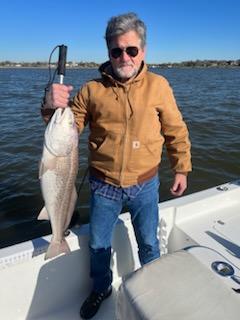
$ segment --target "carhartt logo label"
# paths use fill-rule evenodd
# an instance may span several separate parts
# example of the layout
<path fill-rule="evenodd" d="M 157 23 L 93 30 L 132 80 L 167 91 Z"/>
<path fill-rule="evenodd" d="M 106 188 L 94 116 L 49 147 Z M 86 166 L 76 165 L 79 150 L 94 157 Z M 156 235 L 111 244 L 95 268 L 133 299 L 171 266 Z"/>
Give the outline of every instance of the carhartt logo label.
<path fill-rule="evenodd" d="M 140 148 L 140 141 L 133 141 L 133 149 L 137 149 Z"/>

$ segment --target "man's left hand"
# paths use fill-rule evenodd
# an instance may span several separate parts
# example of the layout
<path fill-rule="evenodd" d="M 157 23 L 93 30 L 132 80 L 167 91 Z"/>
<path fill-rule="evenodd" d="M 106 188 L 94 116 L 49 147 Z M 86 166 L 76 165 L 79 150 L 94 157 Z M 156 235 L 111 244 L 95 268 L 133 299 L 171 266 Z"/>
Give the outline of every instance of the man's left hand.
<path fill-rule="evenodd" d="M 173 184 L 171 188 L 170 189 L 172 195 L 177 196 L 181 196 L 186 189 L 187 187 L 187 175 L 185 174 L 180 173 L 176 173 L 175 176 Z"/>

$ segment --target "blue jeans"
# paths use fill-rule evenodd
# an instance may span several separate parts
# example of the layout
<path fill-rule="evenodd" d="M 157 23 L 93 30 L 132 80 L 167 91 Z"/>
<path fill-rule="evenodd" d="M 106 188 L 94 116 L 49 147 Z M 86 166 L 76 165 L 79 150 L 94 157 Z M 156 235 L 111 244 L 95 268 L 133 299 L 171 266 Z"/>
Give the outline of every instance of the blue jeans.
<path fill-rule="evenodd" d="M 108 288 L 112 282 L 112 272 L 110 268 L 111 252 L 111 245 L 113 230 L 117 222 L 118 217 L 121 212 L 123 205 L 127 205 L 129 210 L 139 250 L 138 252 L 141 265 L 145 264 L 159 257 L 160 256 L 159 243 L 157 236 L 157 232 L 159 221 L 158 211 L 159 193 L 159 178 L 156 176 L 143 184 L 142 189 L 137 193 L 135 197 L 131 197 L 124 191 L 128 188 L 120 188 L 122 192 L 121 199 L 112 199 L 102 195 L 92 189 L 91 192 L 90 230 L 90 275 L 93 280 L 93 290 L 97 292 L 101 292 Z"/>

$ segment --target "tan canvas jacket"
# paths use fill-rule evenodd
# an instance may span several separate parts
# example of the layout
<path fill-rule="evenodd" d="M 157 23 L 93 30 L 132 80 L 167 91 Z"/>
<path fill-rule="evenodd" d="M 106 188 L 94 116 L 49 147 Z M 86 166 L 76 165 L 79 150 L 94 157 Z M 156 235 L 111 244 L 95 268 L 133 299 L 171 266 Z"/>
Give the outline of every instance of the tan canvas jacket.
<path fill-rule="evenodd" d="M 156 173 L 158 167 L 160 163 L 163 144 L 165 143 L 170 160 L 172 169 L 176 172 L 185 173 L 191 171 L 190 141 L 187 127 L 177 106 L 171 89 L 166 79 L 163 77 L 147 71 L 145 63 L 139 74 L 124 84 L 116 80 L 111 75 L 111 67 L 109 62 L 101 66 L 102 78 L 88 81 L 81 89 L 72 101 L 71 105 L 80 133 L 88 122 L 89 123 L 90 133 L 89 138 L 90 166 L 94 174 L 100 176 L 107 182 L 119 186 L 126 187 L 140 182 Z"/>

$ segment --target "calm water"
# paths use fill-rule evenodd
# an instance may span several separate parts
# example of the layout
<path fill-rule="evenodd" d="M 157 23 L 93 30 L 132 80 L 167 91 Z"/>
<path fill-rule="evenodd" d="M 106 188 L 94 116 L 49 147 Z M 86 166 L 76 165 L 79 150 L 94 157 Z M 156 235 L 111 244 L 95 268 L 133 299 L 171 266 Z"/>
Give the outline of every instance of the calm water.
<path fill-rule="evenodd" d="M 48 222 L 38 222 L 36 218 L 43 204 L 38 177 L 38 165 L 41 155 L 44 130 L 45 128 L 39 113 L 40 102 L 43 94 L 43 90 L 48 79 L 48 71 L 44 69 L 0 69 L 0 210 L 0 248 L 8 245 L 49 233 L 50 229 Z M 240 178 L 240 68 L 224 69 L 211 69 L 156 69 L 152 71 L 164 75 L 170 82 L 174 90 L 176 99 L 189 128 L 192 145 L 193 171 L 189 178 L 189 186 L 187 194 Z M 69 70 L 64 82 L 74 85 L 75 91 L 87 80 L 99 75 L 97 70 Z M 78 203 L 74 222 L 83 223 L 87 222 L 89 193 L 87 180 L 81 191 Z M 169 192 L 172 176 L 165 153 L 160 171 L 161 181 L 161 201 L 171 198 Z M 80 138 L 80 168 L 77 183 L 79 187 L 83 175 L 87 167 L 87 129 Z"/>

